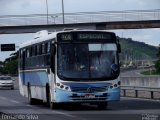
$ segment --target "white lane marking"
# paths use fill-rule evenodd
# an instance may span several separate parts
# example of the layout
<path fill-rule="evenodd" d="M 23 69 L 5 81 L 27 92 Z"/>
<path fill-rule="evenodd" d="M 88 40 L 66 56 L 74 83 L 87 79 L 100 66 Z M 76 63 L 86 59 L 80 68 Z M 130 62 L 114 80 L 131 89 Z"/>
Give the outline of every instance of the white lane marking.
<path fill-rule="evenodd" d="M 4 97 L 0 97 L 0 99 L 6 100 L 11 102 L 19 104 L 21 102 L 14 100 L 9 100 L 8 98 Z"/>
<path fill-rule="evenodd" d="M 4 97 L 0 97 L 0 99 L 4 100 L 8 100 L 8 99 Z"/>
<path fill-rule="evenodd" d="M 10 100 L 11 102 L 19 104 L 21 102 L 14 100 Z"/>
<path fill-rule="evenodd" d="M 31 107 L 33 106 L 28 104 L 25 106 Z"/>
<path fill-rule="evenodd" d="M 57 114 L 61 114 L 68 117 L 76 118 L 77 116 L 70 115 L 70 114 L 58 111 L 52 111 L 52 113 Z"/>

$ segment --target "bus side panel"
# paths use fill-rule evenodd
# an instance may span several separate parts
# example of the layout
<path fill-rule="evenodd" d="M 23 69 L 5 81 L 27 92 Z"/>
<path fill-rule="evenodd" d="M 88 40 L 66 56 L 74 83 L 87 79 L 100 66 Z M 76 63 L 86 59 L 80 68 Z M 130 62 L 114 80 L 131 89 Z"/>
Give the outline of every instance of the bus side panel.
<path fill-rule="evenodd" d="M 46 101 L 46 86 L 47 82 L 49 85 L 49 78 L 47 74 L 46 70 L 39 70 L 41 71 L 37 71 L 21 72 L 20 75 L 20 89 L 21 87 L 20 91 L 23 96 L 28 97 L 28 85 L 30 86 L 32 98 L 40 99 Z"/>
<path fill-rule="evenodd" d="M 19 75 L 19 90 L 21 95 L 24 96 L 25 96 L 24 87 L 23 83 L 22 82 L 22 78 L 20 74 Z"/>

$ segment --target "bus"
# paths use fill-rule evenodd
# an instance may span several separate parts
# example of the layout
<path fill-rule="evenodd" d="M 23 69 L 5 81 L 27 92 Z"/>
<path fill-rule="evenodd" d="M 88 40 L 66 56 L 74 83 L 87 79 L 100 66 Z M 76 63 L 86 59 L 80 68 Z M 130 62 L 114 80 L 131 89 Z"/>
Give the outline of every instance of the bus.
<path fill-rule="evenodd" d="M 19 87 L 21 95 L 27 97 L 30 104 L 34 104 L 37 99 L 41 100 L 49 104 L 52 109 L 59 105 L 64 103 L 67 104 L 72 103 L 79 104 L 84 103 L 95 104 L 101 109 L 106 109 L 109 101 L 120 101 L 120 81 L 119 76 L 120 72 L 119 61 L 119 54 L 121 50 L 119 42 L 116 37 L 115 33 L 111 32 L 102 31 L 96 30 L 77 30 L 73 29 L 73 30 L 54 32 L 51 33 L 45 30 L 36 33 L 33 40 L 27 42 L 20 45 L 19 54 Z"/>

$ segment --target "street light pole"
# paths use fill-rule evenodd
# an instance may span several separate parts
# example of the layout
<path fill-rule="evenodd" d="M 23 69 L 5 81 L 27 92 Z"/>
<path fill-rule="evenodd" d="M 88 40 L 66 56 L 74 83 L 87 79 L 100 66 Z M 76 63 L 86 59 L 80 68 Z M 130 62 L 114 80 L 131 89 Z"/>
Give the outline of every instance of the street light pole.
<path fill-rule="evenodd" d="M 51 16 L 52 19 L 53 17 L 54 23 L 55 25 L 56 23 L 56 18 L 58 18 L 58 16 Z"/>
<path fill-rule="evenodd" d="M 48 1 L 46 0 L 46 8 L 47 20 L 47 25 L 48 23 Z"/>
<path fill-rule="evenodd" d="M 63 24 L 65 23 L 64 16 L 64 4 L 63 0 L 62 1 L 62 12 Z"/>

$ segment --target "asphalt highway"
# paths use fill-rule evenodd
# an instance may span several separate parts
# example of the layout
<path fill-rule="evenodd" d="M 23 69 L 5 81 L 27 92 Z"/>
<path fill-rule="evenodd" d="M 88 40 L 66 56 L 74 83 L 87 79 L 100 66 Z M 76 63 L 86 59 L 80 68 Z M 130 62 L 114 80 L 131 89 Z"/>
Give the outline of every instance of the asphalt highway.
<path fill-rule="evenodd" d="M 154 120 L 160 120 L 160 101 L 146 99 L 134 98 L 121 98 L 121 101 L 115 102 L 110 102 L 107 109 L 105 110 L 99 110 L 96 105 L 91 105 L 85 104 L 73 106 L 62 106 L 57 109 L 53 110 L 50 109 L 47 105 L 42 103 L 43 102 L 37 102 L 37 104 L 35 105 L 29 105 L 27 100 L 28 99 L 21 96 L 18 89 L 18 82 L 16 79 L 15 84 L 15 90 L 1 89 L 0 92 L 0 110 L 1 114 L 0 116 L 0 120 L 8 120 L 13 119 L 15 118 L 10 117 L 15 115 L 16 119 L 27 120 L 35 119 L 38 120 Z"/>

